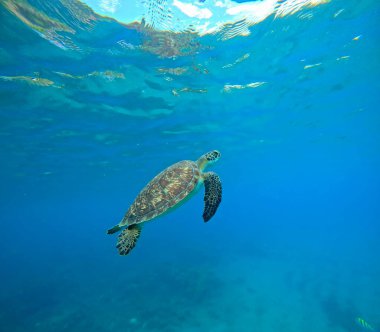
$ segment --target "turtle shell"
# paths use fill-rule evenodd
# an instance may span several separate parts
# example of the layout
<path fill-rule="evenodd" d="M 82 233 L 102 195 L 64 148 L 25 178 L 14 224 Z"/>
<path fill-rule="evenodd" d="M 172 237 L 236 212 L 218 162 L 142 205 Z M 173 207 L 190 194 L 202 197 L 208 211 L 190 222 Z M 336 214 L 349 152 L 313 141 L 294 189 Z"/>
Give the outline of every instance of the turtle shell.
<path fill-rule="evenodd" d="M 199 181 L 201 172 L 195 162 L 186 160 L 177 163 L 169 167 L 163 171 L 154 178 L 144 187 L 128 210 L 124 218 L 129 225 L 140 223 L 154 218 L 166 212 L 171 208 L 175 206 L 183 200 L 196 188 Z"/>

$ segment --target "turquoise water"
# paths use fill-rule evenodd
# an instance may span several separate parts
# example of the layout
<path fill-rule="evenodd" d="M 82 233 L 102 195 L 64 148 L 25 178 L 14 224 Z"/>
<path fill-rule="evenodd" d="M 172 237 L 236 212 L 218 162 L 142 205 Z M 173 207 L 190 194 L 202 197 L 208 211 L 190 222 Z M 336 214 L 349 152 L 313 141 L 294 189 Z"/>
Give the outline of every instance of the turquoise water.
<path fill-rule="evenodd" d="M 213 34 L 184 31 L 175 33 L 139 23 L 119 22 L 74 1 L 0 1 L 0 58 L 1 222 L 0 261 L 1 265 L 0 331 L 12 332 L 57 331 L 97 331 L 320 332 L 351 332 L 371 330 L 356 321 L 361 317 L 377 332 L 380 328 L 380 203 L 379 57 L 379 4 L 375 1 L 334 0 L 283 16 L 272 14 L 247 28 L 250 35 L 234 35 L 239 29 L 227 25 Z M 195 160 L 211 149 L 221 150 L 222 158 L 211 168 L 223 181 L 223 200 L 216 214 L 206 225 L 202 220 L 203 190 L 176 211 L 146 225 L 134 250 L 127 256 L 119 256 L 115 247 L 117 236 L 106 235 L 106 230 L 118 223 L 142 187 L 164 168 L 183 159 Z M 146 1 L 139 7 L 144 17 L 144 8 L 155 1 Z M 208 1 L 192 3 L 206 9 Z"/>

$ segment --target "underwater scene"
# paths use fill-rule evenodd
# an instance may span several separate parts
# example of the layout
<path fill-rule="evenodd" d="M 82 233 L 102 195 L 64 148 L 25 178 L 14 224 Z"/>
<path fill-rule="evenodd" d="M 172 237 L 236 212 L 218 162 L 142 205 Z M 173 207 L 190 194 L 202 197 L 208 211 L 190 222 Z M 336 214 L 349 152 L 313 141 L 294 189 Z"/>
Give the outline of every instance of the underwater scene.
<path fill-rule="evenodd" d="M 0 256 L 0 332 L 380 332 L 380 65 L 380 2 L 375 0 L 81 0 L 0 0 L 0 205 L 1 227 Z"/>

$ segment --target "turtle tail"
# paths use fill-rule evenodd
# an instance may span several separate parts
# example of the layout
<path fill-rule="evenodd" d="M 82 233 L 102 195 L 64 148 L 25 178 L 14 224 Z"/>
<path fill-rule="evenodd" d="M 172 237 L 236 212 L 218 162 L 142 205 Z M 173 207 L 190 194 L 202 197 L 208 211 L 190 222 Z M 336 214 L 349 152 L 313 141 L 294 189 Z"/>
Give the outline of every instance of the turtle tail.
<path fill-rule="evenodd" d="M 128 227 L 122 231 L 118 237 L 117 245 L 116 246 L 118 250 L 120 255 L 126 255 L 134 248 L 139 237 L 141 232 L 142 226 L 137 224 L 133 224 Z"/>
<path fill-rule="evenodd" d="M 107 234 L 113 234 L 119 231 L 122 227 L 121 227 L 118 225 L 117 225 L 112 228 L 108 230 L 107 229 Z"/>

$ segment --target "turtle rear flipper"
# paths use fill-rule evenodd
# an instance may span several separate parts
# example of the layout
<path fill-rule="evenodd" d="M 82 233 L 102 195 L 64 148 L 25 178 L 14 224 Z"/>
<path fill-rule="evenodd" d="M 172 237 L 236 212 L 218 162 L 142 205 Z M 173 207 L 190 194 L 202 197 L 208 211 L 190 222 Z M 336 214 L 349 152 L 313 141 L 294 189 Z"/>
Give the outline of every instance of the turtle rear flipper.
<path fill-rule="evenodd" d="M 107 234 L 113 234 L 119 231 L 120 230 L 122 229 L 120 228 L 123 228 L 118 225 L 117 225 L 112 228 L 108 230 L 107 229 Z"/>
<path fill-rule="evenodd" d="M 209 221 L 215 213 L 221 201 L 222 197 L 222 186 L 221 181 L 219 177 L 216 173 L 212 172 L 204 173 L 204 178 L 205 192 L 204 201 L 205 203 L 203 215 L 204 222 Z"/>
<path fill-rule="evenodd" d="M 142 229 L 141 225 L 135 224 L 134 225 L 130 225 L 128 228 L 124 229 L 118 237 L 117 245 L 116 246 L 118 250 L 120 255 L 126 255 L 134 248 L 139 237 Z"/>

